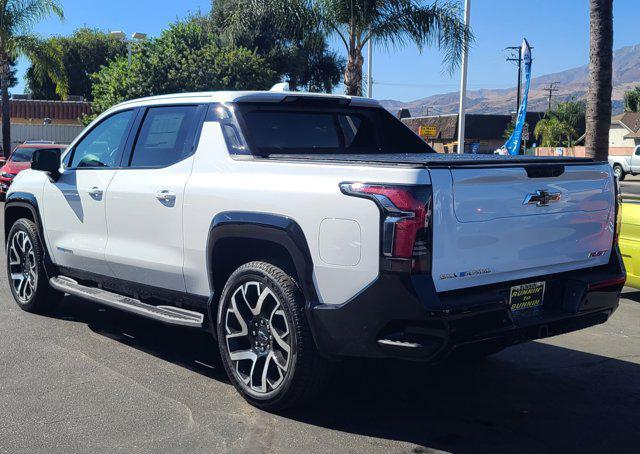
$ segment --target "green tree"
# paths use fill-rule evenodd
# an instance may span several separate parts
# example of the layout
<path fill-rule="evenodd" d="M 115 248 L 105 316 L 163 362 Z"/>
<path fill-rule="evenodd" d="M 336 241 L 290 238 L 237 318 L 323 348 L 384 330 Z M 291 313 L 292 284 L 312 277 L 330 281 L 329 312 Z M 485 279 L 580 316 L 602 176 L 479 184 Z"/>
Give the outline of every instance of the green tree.
<path fill-rule="evenodd" d="M 25 57 L 32 63 L 36 74 L 48 74 L 56 84 L 57 92 L 64 98 L 67 93 L 67 83 L 66 74 L 62 65 L 60 49 L 30 33 L 33 26 L 50 15 L 54 15 L 62 19 L 64 13 L 56 0 L 0 0 L 0 86 L 2 101 L 2 118 L 3 152 L 6 157 L 10 152 L 10 118 L 9 89 L 11 84 L 12 72 L 11 64 L 20 57 Z"/>
<path fill-rule="evenodd" d="M 126 43 L 99 30 L 87 28 L 80 28 L 70 36 L 61 36 L 53 37 L 48 40 L 49 45 L 61 49 L 62 53 L 62 60 L 68 79 L 68 92 L 73 95 L 83 96 L 86 100 L 92 100 L 92 75 L 97 72 L 110 61 L 116 58 L 127 54 L 127 48 Z M 34 98 L 53 100 L 60 99 L 60 95 L 56 91 L 56 85 L 49 75 L 36 72 L 36 67 L 32 65 L 26 73 L 27 85 Z"/>
<path fill-rule="evenodd" d="M 260 11 L 264 14 L 271 14 L 275 20 L 282 24 L 288 24 L 306 29 L 315 24 L 336 37 L 344 46 L 347 53 L 347 63 L 344 75 L 344 81 L 347 95 L 361 95 L 363 83 L 363 49 L 372 40 L 379 46 L 388 47 L 401 47 L 410 42 L 417 44 L 420 50 L 427 46 L 434 46 L 442 51 L 450 70 L 455 69 L 459 63 L 466 44 L 472 40 L 472 35 L 461 18 L 460 2 L 451 0 L 436 1 L 429 5 L 421 0 L 245 0 L 246 8 L 251 11 Z M 228 26 L 236 27 L 247 22 L 247 14 L 237 14 Z"/>
<path fill-rule="evenodd" d="M 558 104 L 553 114 L 561 122 L 574 132 L 567 141 L 571 142 L 584 134 L 586 129 L 586 101 L 574 101 L 563 102 Z M 571 146 L 570 142 L 567 146 Z"/>
<path fill-rule="evenodd" d="M 512 119 L 507 126 L 507 127 L 503 133 L 502 137 L 506 140 L 510 138 L 513 133 L 515 129 L 515 120 Z M 525 129 L 529 129 L 529 122 L 525 123 Z"/>
<path fill-rule="evenodd" d="M 538 122 L 534 131 L 534 135 L 542 147 L 570 146 L 571 138 L 576 136 L 576 131 L 568 124 L 564 122 L 557 116 L 552 114 L 546 117 Z"/>
<path fill-rule="evenodd" d="M 613 53 L 613 0 L 590 0 L 590 53 L 589 76 L 589 87 L 587 95 L 586 132 L 586 155 L 600 161 L 606 161 L 608 156 L 609 138 L 612 104 L 611 97 L 612 91 Z"/>
<path fill-rule="evenodd" d="M 213 32 L 220 37 L 222 46 L 243 47 L 255 50 L 257 54 L 265 58 L 279 75 L 287 80 L 292 89 L 331 92 L 340 81 L 344 70 L 344 60 L 329 49 L 325 33 L 318 23 L 307 19 L 300 21 L 300 16 L 286 15 L 280 17 L 272 11 L 262 8 L 253 8 L 249 0 L 213 0 L 209 23 Z"/>
<path fill-rule="evenodd" d="M 633 90 L 628 90 L 630 91 L 625 92 L 624 99 L 624 107 L 625 111 L 630 112 L 640 112 L 640 86 L 636 86 Z"/>
<path fill-rule="evenodd" d="M 278 75 L 269 65 L 267 61 L 248 49 L 221 47 L 209 30 L 203 27 L 200 20 L 192 18 L 182 22 L 175 23 L 158 38 L 139 45 L 133 54 L 130 65 L 125 56 L 114 60 L 93 76 L 94 113 L 97 114 L 120 102 L 134 98 L 171 93 L 222 90 L 267 89 L 278 81 Z"/>

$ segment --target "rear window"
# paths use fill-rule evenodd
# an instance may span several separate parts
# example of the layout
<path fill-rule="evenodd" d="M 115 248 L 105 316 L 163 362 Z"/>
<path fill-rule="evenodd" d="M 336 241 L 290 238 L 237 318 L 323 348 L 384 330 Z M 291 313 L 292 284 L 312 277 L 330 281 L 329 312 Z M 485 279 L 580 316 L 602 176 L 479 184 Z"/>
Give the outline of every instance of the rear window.
<path fill-rule="evenodd" d="M 351 107 L 327 108 L 269 105 L 239 105 L 244 125 L 243 129 L 252 151 L 261 155 L 276 154 L 359 154 L 434 153 L 433 149 L 403 124 L 384 109 Z"/>

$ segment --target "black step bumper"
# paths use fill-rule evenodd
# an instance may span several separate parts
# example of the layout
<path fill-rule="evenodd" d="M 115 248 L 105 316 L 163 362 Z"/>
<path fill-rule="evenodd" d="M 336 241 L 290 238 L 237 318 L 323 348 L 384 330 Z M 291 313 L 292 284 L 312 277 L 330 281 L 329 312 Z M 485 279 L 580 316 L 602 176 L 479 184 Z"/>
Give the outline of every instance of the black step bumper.
<path fill-rule="evenodd" d="M 309 308 L 309 316 L 318 348 L 326 357 L 345 357 L 400 358 L 436 362 L 453 354 L 488 353 L 522 342 L 570 332 L 605 322 L 617 308 L 625 274 L 617 247 L 608 265 L 602 267 L 586 269 L 446 293 L 437 293 L 430 276 L 423 275 L 381 274 L 373 284 L 350 301 L 340 306 L 318 305 Z M 544 280 L 547 284 L 543 307 L 526 315 L 514 315 L 509 308 L 509 293 L 511 286 Z"/>

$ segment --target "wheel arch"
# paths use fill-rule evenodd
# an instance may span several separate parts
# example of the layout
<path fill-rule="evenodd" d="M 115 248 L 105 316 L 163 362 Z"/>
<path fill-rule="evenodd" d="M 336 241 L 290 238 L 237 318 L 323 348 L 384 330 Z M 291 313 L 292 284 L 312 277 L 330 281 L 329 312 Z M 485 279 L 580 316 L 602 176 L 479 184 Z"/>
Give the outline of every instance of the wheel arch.
<path fill-rule="evenodd" d="M 15 192 L 8 195 L 4 207 L 4 239 L 6 244 L 11 227 L 18 219 L 23 218 L 29 219 L 35 223 L 42 240 L 42 230 L 37 201 L 33 194 L 20 192 Z"/>
<path fill-rule="evenodd" d="M 34 194 L 23 192 L 13 192 L 8 195 L 4 207 L 4 240 L 6 245 L 10 229 L 18 219 L 25 218 L 30 219 L 36 226 L 40 241 L 43 246 L 44 253 L 44 264 L 48 277 L 56 275 L 56 271 L 52 261 L 49 249 L 46 240 L 40 215 L 37 199 Z"/>
<path fill-rule="evenodd" d="M 207 242 L 207 271 L 211 292 L 215 295 L 219 293 L 227 277 L 241 265 L 253 260 L 276 260 L 272 264 L 281 266 L 296 279 L 308 302 L 317 300 L 313 279 L 313 262 L 304 233 L 296 221 L 286 216 L 265 213 L 245 212 L 237 211 L 220 213 L 213 218 Z M 229 252 L 233 252 L 233 258 L 229 258 Z"/>
<path fill-rule="evenodd" d="M 318 300 L 313 279 L 313 262 L 304 232 L 297 222 L 287 216 L 253 212 L 226 212 L 216 215 L 212 221 L 207 242 L 207 272 L 212 296 L 209 306 L 210 320 L 216 320 L 210 316 L 215 314 L 214 308 L 228 277 L 240 266 L 253 260 L 263 260 L 280 267 L 295 278 L 305 298 L 307 311 Z"/>

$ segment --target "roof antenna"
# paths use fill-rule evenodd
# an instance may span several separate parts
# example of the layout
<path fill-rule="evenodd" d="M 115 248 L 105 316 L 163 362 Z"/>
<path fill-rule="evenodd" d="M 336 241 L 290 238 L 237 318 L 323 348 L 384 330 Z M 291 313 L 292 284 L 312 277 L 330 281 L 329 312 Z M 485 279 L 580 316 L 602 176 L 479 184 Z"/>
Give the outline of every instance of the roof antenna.
<path fill-rule="evenodd" d="M 284 83 L 279 83 L 274 85 L 269 91 L 272 92 L 287 92 L 291 91 L 290 87 L 288 82 L 282 82 Z"/>

